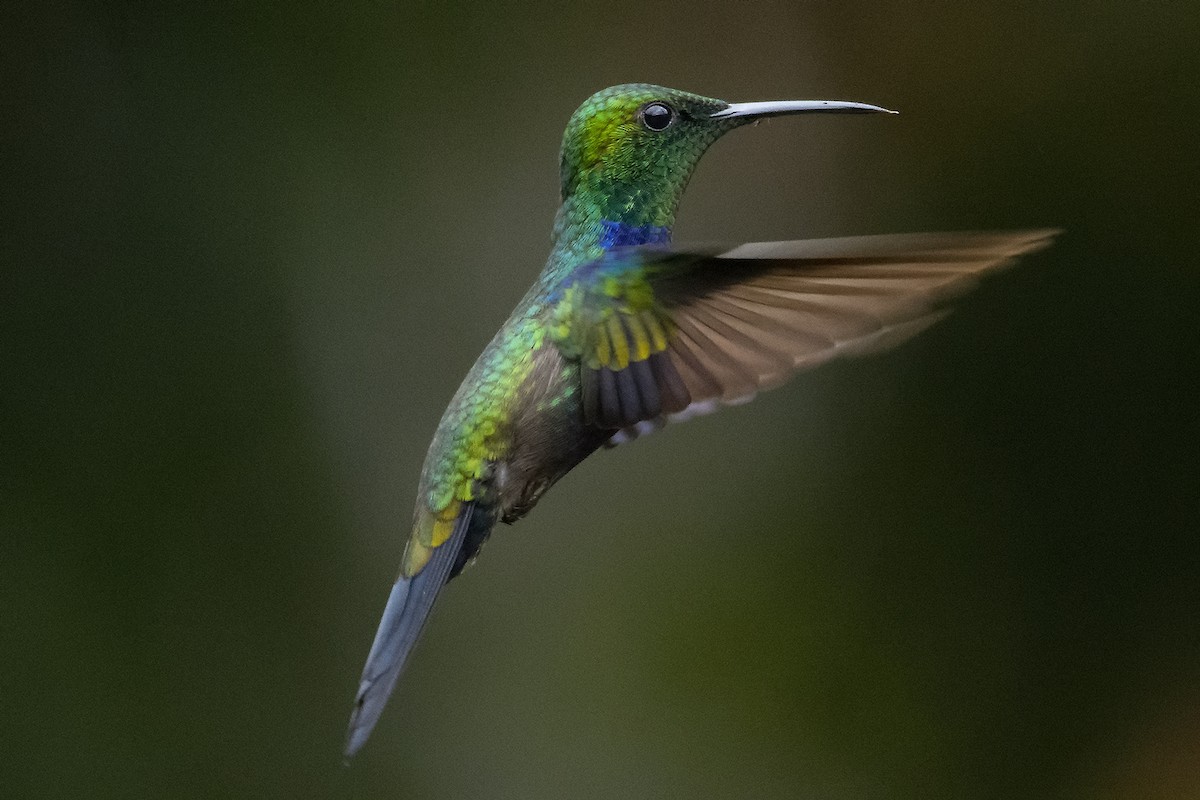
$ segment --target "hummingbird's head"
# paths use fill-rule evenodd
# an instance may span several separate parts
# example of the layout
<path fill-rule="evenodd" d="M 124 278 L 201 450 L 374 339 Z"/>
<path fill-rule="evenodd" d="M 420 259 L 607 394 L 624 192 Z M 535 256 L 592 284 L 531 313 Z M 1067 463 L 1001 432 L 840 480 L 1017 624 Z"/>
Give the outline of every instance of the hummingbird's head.
<path fill-rule="evenodd" d="M 709 145 L 729 127 L 711 116 L 729 105 L 722 101 L 649 84 L 627 84 L 604 89 L 588 98 L 570 118 L 563 138 L 561 157 L 562 200 L 576 195 L 606 219 L 638 225 L 669 225 L 675 206 L 697 162 Z"/>
<path fill-rule="evenodd" d="M 725 101 L 649 84 L 626 84 L 605 89 L 589 97 L 572 116 L 564 134 L 561 155 L 562 202 L 573 203 L 572 216 L 637 226 L 671 226 L 681 195 L 700 157 L 717 138 L 735 127 L 767 117 L 808 112 L 861 113 L 887 111 L 879 107 L 836 101 L 787 101 L 731 104 Z"/>

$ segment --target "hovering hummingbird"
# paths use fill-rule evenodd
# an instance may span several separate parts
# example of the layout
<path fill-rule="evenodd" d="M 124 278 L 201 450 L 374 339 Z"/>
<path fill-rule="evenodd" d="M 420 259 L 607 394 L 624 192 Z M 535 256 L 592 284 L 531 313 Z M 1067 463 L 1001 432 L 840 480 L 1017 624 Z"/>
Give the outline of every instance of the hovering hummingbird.
<path fill-rule="evenodd" d="M 894 113 L 878 106 L 842 101 L 727 102 L 645 83 L 603 89 L 585 101 L 568 122 L 561 148 L 561 205 L 554 223 L 551 252 L 541 274 L 473 366 L 441 418 L 422 470 L 410 537 L 363 672 L 344 750 L 348 758 L 362 747 L 375 725 L 443 585 L 474 559 L 497 521 L 512 523 L 527 514 L 545 491 L 597 448 L 629 440 L 666 424 L 742 400 L 836 356 L 878 350 L 911 337 L 944 315 L 943 300 L 966 289 L 978 275 L 1049 243 L 1054 231 L 896 235 L 743 244 L 724 248 L 675 248 L 670 240 L 678 203 L 698 160 L 714 141 L 732 129 L 766 118 L 805 113 Z"/>

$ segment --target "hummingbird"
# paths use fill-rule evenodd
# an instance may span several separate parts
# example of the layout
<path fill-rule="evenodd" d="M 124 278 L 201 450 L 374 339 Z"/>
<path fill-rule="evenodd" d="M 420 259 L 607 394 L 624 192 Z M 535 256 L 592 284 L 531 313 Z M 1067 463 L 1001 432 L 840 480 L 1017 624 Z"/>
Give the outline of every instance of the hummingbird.
<path fill-rule="evenodd" d="M 776 116 L 822 113 L 895 113 L 878 106 L 855 102 L 801 100 L 733 103 L 651 84 L 625 84 L 601 90 L 582 103 L 567 123 L 560 151 L 561 204 L 554 221 L 551 250 L 541 274 L 473 365 L 439 422 L 422 469 L 411 529 L 357 692 L 345 746 L 347 759 L 361 749 L 376 724 L 442 588 L 476 557 L 497 522 L 512 523 L 529 513 L 544 492 L 595 450 L 634 439 L 666 424 L 746 400 L 796 373 L 842 355 L 879 351 L 913 336 L 946 314 L 945 301 L 971 286 L 980 275 L 1048 244 L 1055 231 L 886 235 L 677 248 L 671 240 L 678 204 L 698 161 L 712 143 L 733 129 Z"/>

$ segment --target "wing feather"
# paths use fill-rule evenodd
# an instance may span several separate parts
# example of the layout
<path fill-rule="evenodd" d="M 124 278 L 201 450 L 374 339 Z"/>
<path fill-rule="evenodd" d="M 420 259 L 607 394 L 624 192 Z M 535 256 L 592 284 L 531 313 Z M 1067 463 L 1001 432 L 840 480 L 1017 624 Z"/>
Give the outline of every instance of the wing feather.
<path fill-rule="evenodd" d="M 559 343 L 566 353 L 578 345 L 585 422 L 621 430 L 616 442 L 660 426 L 663 420 L 684 418 L 745 399 L 778 384 L 798 370 L 813 367 L 837 356 L 869 353 L 897 345 L 945 316 L 944 302 L 974 286 L 981 275 L 1010 263 L 1014 257 L 1046 247 L 1057 231 L 893 235 L 745 244 L 720 252 L 669 251 L 659 248 L 632 248 L 612 252 L 591 268 L 580 271 L 590 281 L 571 296 L 577 305 L 561 316 L 573 320 L 569 340 Z"/>

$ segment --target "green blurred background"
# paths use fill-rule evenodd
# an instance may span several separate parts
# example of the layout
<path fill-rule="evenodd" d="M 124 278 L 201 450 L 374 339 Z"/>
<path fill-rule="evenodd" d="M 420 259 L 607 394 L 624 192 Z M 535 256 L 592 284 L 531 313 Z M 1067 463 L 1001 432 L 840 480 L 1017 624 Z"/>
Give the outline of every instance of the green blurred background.
<path fill-rule="evenodd" d="M 1200 798 L 1200 335 L 1199 8 L 1193 3 L 916 3 L 606 4 L 239 3 L 220 11 L 191 4 L 47 2 L 0 11 L 4 167 L 0 276 L 0 790 L 6 797 L 835 798 Z M 518 529 L 501 528 L 477 565 L 450 587 L 373 741 L 348 770 L 338 756 L 352 696 L 406 533 L 419 466 L 442 408 L 468 367 L 541 266 L 557 198 L 557 147 L 566 118 L 592 90 L 637 79 L 732 99 L 835 98 L 887 104 L 899 118 L 791 118 L 732 135 L 704 159 L 682 208 L 676 239 L 762 239 L 904 231 L 1063 226 L 1056 247 L 985 283 L 948 321 L 895 353 L 826 367 L 758 400 L 596 457 L 571 474 Z"/>

